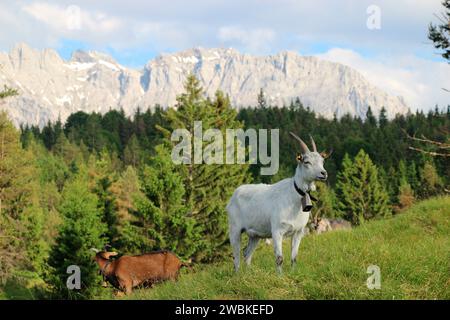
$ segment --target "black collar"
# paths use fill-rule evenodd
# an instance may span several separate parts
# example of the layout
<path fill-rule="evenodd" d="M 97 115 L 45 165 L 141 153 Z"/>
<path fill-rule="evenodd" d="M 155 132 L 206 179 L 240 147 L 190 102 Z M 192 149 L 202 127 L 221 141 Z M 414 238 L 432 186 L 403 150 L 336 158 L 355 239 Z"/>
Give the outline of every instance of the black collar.
<path fill-rule="evenodd" d="M 308 193 L 309 197 L 310 195 L 311 200 L 316 201 L 317 201 L 317 198 L 316 198 L 309 193 L 311 192 L 305 192 L 298 187 L 294 179 L 294 187 L 298 194 L 300 194 L 302 197 L 306 195 L 306 193 Z"/>

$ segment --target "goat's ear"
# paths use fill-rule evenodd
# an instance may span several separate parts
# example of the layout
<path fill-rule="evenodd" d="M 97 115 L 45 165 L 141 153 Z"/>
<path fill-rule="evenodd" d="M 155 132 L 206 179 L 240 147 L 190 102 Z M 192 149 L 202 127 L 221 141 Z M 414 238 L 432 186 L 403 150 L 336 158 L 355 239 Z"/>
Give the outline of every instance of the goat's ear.
<path fill-rule="evenodd" d="M 326 159 L 330 157 L 333 152 L 333 149 L 331 149 L 327 152 L 328 151 L 323 151 L 319 154 L 325 159 Z"/>
<path fill-rule="evenodd" d="M 297 162 L 303 162 L 303 157 L 301 153 L 298 153 L 296 157 Z"/>

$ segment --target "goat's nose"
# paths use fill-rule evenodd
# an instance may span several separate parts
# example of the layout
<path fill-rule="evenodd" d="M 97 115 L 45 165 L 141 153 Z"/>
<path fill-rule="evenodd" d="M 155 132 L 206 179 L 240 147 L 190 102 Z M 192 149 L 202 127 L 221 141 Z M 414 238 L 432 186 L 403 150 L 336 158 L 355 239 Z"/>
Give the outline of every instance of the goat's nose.
<path fill-rule="evenodd" d="M 321 171 L 322 176 L 326 177 L 327 175 L 327 171 Z"/>

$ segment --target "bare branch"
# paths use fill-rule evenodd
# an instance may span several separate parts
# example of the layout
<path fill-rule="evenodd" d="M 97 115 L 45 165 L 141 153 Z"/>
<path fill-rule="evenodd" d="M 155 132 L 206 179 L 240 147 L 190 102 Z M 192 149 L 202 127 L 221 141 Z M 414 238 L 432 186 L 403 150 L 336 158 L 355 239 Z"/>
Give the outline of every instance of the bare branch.
<path fill-rule="evenodd" d="M 450 154 L 438 153 L 439 152 L 428 151 L 421 149 L 409 146 L 408 148 L 412 150 L 418 151 L 423 153 L 428 154 L 432 156 L 439 156 L 446 157 L 450 157 Z"/>
<path fill-rule="evenodd" d="M 422 138 L 421 140 L 416 138 L 416 140 L 422 141 L 425 142 L 439 146 L 439 148 L 443 149 L 447 149 L 450 148 L 450 144 L 431 140 L 427 138 L 422 134 L 421 136 Z"/>
<path fill-rule="evenodd" d="M 421 137 L 423 138 L 417 138 L 414 134 L 414 136 L 409 135 L 406 131 L 407 130 L 402 129 L 402 130 L 409 139 L 421 142 L 423 142 L 435 145 L 439 147 L 441 149 L 446 149 L 450 148 L 450 144 L 437 141 L 431 140 L 427 138 L 422 134 Z"/>

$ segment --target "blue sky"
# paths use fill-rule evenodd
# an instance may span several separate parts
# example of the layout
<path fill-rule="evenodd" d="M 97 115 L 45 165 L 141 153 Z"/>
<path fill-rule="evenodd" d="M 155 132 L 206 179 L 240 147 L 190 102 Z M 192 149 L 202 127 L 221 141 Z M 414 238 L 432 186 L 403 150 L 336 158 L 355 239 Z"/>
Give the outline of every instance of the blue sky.
<path fill-rule="evenodd" d="M 258 55 L 272 54 L 286 50 L 291 50 L 303 55 L 312 55 L 349 65 L 359 71 L 372 82 L 389 93 L 403 96 L 412 108 L 432 108 L 436 104 L 444 106 L 450 102 L 450 96 L 440 87 L 450 87 L 450 67 L 437 53 L 427 38 L 427 27 L 430 22 L 437 20 L 434 14 L 442 11 L 441 0 L 353 0 L 318 0 L 312 1 L 290 0 L 190 0 L 152 0 L 148 1 L 126 0 L 89 0 L 32 1 L 20 0 L 0 2 L 0 51 L 9 51 L 17 42 L 25 42 L 36 49 L 54 48 L 67 60 L 75 49 L 102 51 L 109 54 L 121 64 L 131 67 L 140 68 L 150 59 L 163 52 L 174 52 L 198 46 L 207 47 L 232 47 L 242 52 Z M 377 28 L 368 28 L 368 22 L 376 23 Z"/>

